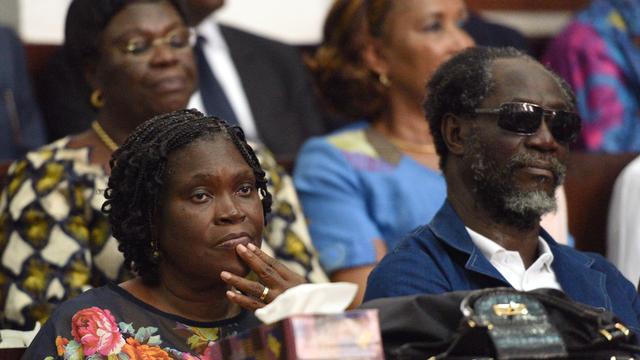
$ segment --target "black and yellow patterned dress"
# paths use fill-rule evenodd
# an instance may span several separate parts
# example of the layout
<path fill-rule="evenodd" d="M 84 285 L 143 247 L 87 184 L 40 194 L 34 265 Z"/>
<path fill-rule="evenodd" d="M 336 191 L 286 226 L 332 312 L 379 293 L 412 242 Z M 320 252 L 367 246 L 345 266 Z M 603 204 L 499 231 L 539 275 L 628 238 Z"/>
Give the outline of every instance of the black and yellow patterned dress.
<path fill-rule="evenodd" d="M 108 178 L 101 166 L 89 163 L 90 148 L 67 148 L 70 138 L 66 137 L 28 154 L 24 158 L 14 163 L 9 170 L 7 183 L 0 196 L 0 325 L 4 328 L 32 329 L 35 321 L 45 321 L 57 303 L 75 296 L 89 288 L 103 285 L 108 281 L 120 282 L 132 276 L 124 268 L 122 255 L 117 249 L 117 241 L 111 236 L 107 217 L 100 211 Z M 313 248 L 291 178 L 275 162 L 272 155 L 261 145 L 252 144 L 269 179 L 269 188 L 274 200 L 263 243 L 264 250 L 313 283 L 327 280 L 319 264 L 316 252 Z"/>

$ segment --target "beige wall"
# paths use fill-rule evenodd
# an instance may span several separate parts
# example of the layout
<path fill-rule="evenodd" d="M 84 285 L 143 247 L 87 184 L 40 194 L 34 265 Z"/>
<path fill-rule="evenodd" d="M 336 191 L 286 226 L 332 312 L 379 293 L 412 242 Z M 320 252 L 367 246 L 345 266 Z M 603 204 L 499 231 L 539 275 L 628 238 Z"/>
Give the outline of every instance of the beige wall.
<path fill-rule="evenodd" d="M 226 0 L 226 5 L 220 10 L 218 15 L 221 21 L 254 32 L 286 42 L 294 44 L 313 44 L 320 40 L 323 20 L 333 0 Z M 14 25 L 25 42 L 36 43 L 61 43 L 63 36 L 63 27 L 66 11 L 70 0 L 0 0 L 0 21 Z M 508 11 L 491 9 L 482 13 L 492 20 L 511 26 L 532 37 L 550 37 L 562 28 L 571 15 L 570 11 L 555 10 L 537 11 Z"/>
<path fill-rule="evenodd" d="M 319 41 L 324 17 L 332 0 L 226 0 L 226 5 L 220 10 L 218 15 L 221 21 L 283 41 L 295 44 L 307 44 Z M 0 5 L 4 2 L 17 3 L 18 11 L 17 28 L 23 40 L 32 43 L 62 43 L 65 13 L 70 0 L 0 0 Z M 4 12 L 4 6 L 0 6 L 0 12 Z"/>
<path fill-rule="evenodd" d="M 17 27 L 18 17 L 18 10 L 16 0 L 0 0 L 0 24 L 11 27 L 15 29 Z"/>

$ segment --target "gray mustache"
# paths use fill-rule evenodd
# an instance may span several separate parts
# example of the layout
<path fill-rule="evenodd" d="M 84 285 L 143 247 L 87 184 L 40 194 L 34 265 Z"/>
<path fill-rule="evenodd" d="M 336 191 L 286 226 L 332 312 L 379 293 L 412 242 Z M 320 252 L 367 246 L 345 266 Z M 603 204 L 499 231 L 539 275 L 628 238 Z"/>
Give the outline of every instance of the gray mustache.
<path fill-rule="evenodd" d="M 547 157 L 529 153 L 520 153 L 515 155 L 510 159 L 508 167 L 511 171 L 515 169 L 532 166 L 538 166 L 543 162 L 554 175 L 559 182 L 563 181 L 566 174 L 566 165 L 556 158 L 554 157 Z"/>

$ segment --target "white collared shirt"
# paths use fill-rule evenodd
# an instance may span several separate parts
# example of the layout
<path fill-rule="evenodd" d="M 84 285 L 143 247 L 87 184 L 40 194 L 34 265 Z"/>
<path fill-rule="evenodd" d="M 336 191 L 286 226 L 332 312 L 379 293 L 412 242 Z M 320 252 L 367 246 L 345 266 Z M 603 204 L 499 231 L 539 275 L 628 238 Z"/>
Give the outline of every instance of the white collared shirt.
<path fill-rule="evenodd" d="M 214 13 L 201 22 L 195 29 L 198 35 L 202 37 L 206 40 L 203 45 L 203 51 L 214 75 L 223 89 L 240 125 L 244 131 L 246 137 L 251 140 L 258 140 L 258 134 L 257 130 L 247 97 L 242 86 L 241 80 L 230 54 L 229 49 L 223 37 L 218 24 L 214 17 Z M 206 112 L 199 90 L 192 95 L 188 107 L 197 109 L 203 112 Z"/>
<path fill-rule="evenodd" d="M 473 242 L 480 251 L 507 281 L 514 289 L 522 291 L 528 291 L 540 288 L 551 288 L 562 290 L 560 285 L 551 266 L 554 259 L 553 255 L 548 244 L 540 236 L 538 249 L 539 255 L 532 265 L 525 269 L 525 267 L 519 252 L 507 250 L 492 240 L 466 227 L 467 230 Z"/>

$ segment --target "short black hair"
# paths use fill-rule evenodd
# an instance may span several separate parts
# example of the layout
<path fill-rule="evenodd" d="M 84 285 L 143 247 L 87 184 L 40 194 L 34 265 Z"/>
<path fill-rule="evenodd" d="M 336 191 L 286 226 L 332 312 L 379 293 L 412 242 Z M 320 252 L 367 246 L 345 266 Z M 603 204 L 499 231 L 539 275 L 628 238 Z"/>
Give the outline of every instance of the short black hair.
<path fill-rule="evenodd" d="M 111 171 L 105 196 L 106 201 L 101 209 L 108 215 L 113 235 L 119 241 L 119 250 L 123 252 L 127 269 L 134 271 L 148 284 L 157 284 L 159 279 L 157 265 L 153 259 L 154 242 L 154 216 L 158 210 L 160 195 L 165 180 L 167 163 L 170 155 L 176 151 L 200 139 L 219 134 L 229 139 L 236 147 L 246 162 L 252 169 L 256 178 L 256 186 L 261 196 L 265 222 L 272 203 L 271 195 L 268 191 L 266 177 L 253 150 L 247 143 L 243 132 L 239 127 L 228 125 L 225 121 L 213 116 L 208 117 L 196 110 L 181 110 L 157 116 L 138 126 L 112 155 L 110 163 Z"/>
<path fill-rule="evenodd" d="M 575 98 L 569 85 L 563 79 L 528 55 L 512 47 L 483 47 L 479 46 L 464 50 L 441 65 L 436 71 L 427 85 L 427 97 L 424 103 L 424 108 L 436 149 L 440 159 L 440 166 L 443 171 L 448 155 L 448 151 L 441 132 L 442 119 L 448 114 L 469 116 L 474 117 L 474 110 L 480 106 L 484 99 L 492 94 L 495 89 L 492 66 L 495 60 L 499 59 L 518 58 L 532 61 L 546 70 L 558 84 L 571 111 L 575 106 Z"/>
<path fill-rule="evenodd" d="M 100 56 L 99 52 L 99 48 L 101 41 L 101 35 L 113 17 L 121 11 L 124 7 L 133 3 L 144 2 L 161 2 L 166 1 L 176 9 L 183 21 L 187 24 L 187 19 L 185 9 L 182 0 L 73 0 L 68 9 L 65 25 L 65 30 L 64 53 L 67 59 L 72 65 L 82 69 L 89 64 L 94 64 Z"/>

